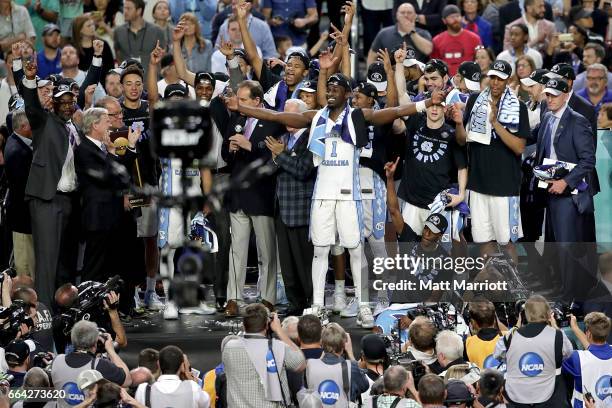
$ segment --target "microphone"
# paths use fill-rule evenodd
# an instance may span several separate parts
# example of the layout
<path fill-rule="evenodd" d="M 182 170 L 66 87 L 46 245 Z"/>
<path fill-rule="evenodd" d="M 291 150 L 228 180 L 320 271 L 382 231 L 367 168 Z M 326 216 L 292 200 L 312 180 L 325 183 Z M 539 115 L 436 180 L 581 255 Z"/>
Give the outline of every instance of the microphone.
<path fill-rule="evenodd" d="M 239 115 L 236 120 L 236 123 L 234 127 L 235 134 L 239 134 L 244 135 L 246 125 L 247 117 L 242 115 Z M 235 155 L 237 151 L 234 151 L 233 154 Z"/>

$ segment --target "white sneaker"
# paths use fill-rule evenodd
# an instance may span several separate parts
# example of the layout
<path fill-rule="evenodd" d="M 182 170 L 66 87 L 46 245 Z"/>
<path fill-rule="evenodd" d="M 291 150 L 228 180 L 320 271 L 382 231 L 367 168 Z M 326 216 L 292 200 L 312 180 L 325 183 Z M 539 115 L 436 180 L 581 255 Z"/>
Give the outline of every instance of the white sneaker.
<path fill-rule="evenodd" d="M 344 293 L 334 293 L 334 296 L 333 313 L 337 314 L 340 313 L 346 309 L 347 305 L 347 301 L 346 294 Z"/>
<path fill-rule="evenodd" d="M 359 303 L 356 298 L 353 297 L 348 303 L 344 309 L 340 312 L 340 316 L 343 317 L 354 317 L 358 315 L 359 309 Z"/>
<path fill-rule="evenodd" d="M 154 310 L 160 310 L 164 309 L 165 305 L 164 304 L 161 300 L 160 298 L 154 290 L 150 291 L 145 292 L 144 304 L 147 309 Z"/>
<path fill-rule="evenodd" d="M 368 305 L 360 305 L 356 323 L 360 326 L 365 329 L 370 329 L 374 327 L 374 318 L 370 309 Z"/>
<path fill-rule="evenodd" d="M 177 308 L 175 303 L 172 301 L 168 301 L 165 308 L 163 312 L 163 316 L 165 320 L 173 320 L 178 319 L 179 315 L 179 312 Z"/>
<path fill-rule="evenodd" d="M 389 307 L 390 303 L 388 298 L 383 298 L 379 297 L 377 300 L 373 314 L 373 316 L 378 316 L 383 311 Z"/>
<path fill-rule="evenodd" d="M 180 314 L 185 314 L 206 315 L 211 315 L 216 313 L 217 312 L 216 308 L 208 306 L 205 302 L 201 302 L 198 307 L 193 307 L 181 308 L 179 311 Z"/>

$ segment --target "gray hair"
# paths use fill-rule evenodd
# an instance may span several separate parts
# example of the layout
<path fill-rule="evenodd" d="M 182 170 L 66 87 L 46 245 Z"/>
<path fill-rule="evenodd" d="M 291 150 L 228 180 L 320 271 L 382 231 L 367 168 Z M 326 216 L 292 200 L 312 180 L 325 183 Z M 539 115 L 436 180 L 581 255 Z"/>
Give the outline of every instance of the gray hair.
<path fill-rule="evenodd" d="M 27 372 L 24 378 L 23 384 L 24 388 L 45 388 L 50 386 L 49 378 L 46 372 L 42 368 L 36 367 L 31 367 Z"/>
<path fill-rule="evenodd" d="M 340 353 L 344 350 L 346 339 L 346 332 L 339 324 L 335 323 L 331 323 L 323 329 L 321 336 L 321 340 L 322 348 L 328 353 Z"/>
<path fill-rule="evenodd" d="M 463 356 L 464 348 L 463 342 L 461 336 L 458 334 L 449 330 L 444 330 L 439 333 L 436 338 L 436 353 L 443 353 L 446 359 L 452 361 L 456 360 Z"/>
<path fill-rule="evenodd" d="M 300 99 L 289 99 L 285 101 L 285 106 L 287 106 L 287 104 L 292 104 L 298 107 L 298 111 L 297 113 L 300 113 L 304 112 L 308 110 L 308 108 L 305 102 Z"/>
<path fill-rule="evenodd" d="M 290 325 L 299 323 L 299 318 L 295 316 L 289 316 L 285 318 L 284 318 L 281 324 L 281 327 L 284 329 L 288 328 Z"/>
<path fill-rule="evenodd" d="M 13 129 L 17 130 L 18 129 L 22 127 L 23 125 L 28 124 L 28 119 L 26 113 L 24 109 L 20 109 L 13 111 L 12 118 Z"/>
<path fill-rule="evenodd" d="M 607 84 L 608 80 L 608 75 L 607 77 L 608 72 L 607 67 L 600 63 L 594 63 L 587 67 L 586 72 L 587 70 L 587 74 L 590 71 L 597 70 L 602 71 L 604 74 L 604 78 Z"/>
<path fill-rule="evenodd" d="M 94 124 L 99 123 L 103 115 L 108 115 L 108 111 L 104 108 L 95 107 L 93 108 L 86 109 L 83 115 L 82 124 L 82 129 L 85 135 L 90 135 Z"/>
<path fill-rule="evenodd" d="M 108 109 L 109 104 L 115 102 L 118 104 L 120 103 L 118 99 L 112 96 L 108 95 L 105 96 L 97 100 L 95 104 L 95 107 Z"/>
<path fill-rule="evenodd" d="M 99 335 L 97 323 L 85 320 L 81 320 L 74 325 L 71 332 L 71 341 L 76 350 L 88 350 L 96 345 Z"/>
<path fill-rule="evenodd" d="M 408 372 L 403 366 L 397 365 L 395 366 L 391 366 L 385 370 L 383 377 L 384 384 L 384 388 L 386 392 L 397 392 L 403 390 L 408 380 Z"/>

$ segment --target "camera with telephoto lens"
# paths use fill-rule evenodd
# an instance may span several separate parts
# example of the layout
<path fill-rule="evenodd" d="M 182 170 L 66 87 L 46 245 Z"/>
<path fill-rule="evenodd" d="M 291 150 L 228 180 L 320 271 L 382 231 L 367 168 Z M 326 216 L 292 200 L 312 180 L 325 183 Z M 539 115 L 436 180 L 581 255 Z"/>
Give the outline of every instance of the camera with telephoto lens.
<path fill-rule="evenodd" d="M 49 352 L 38 352 L 33 355 L 31 365 L 33 367 L 38 367 L 46 371 L 50 374 L 50 367 L 54 357 L 53 353 Z"/>
<path fill-rule="evenodd" d="M 390 356 L 390 365 L 400 365 L 406 369 L 407 371 L 411 372 L 413 377 L 415 386 L 418 390 L 418 384 L 421 378 L 427 373 L 425 365 L 421 361 L 417 360 L 409 353 L 396 353 Z"/>
<path fill-rule="evenodd" d="M 551 308 L 553 315 L 558 327 L 562 328 L 570 326 L 571 315 L 574 315 L 578 321 L 584 320 L 584 313 L 579 305 L 573 303 L 569 305 L 558 302 L 551 304 Z"/>
<path fill-rule="evenodd" d="M 31 329 L 34 325 L 33 319 L 28 315 L 26 306 L 23 300 L 14 300 L 11 305 L 5 308 L 0 308 L 0 346 L 4 346 L 16 338 L 22 324 L 24 324 Z"/>
<path fill-rule="evenodd" d="M 4 270 L 5 271 L 0 272 L 0 285 L 3 284 L 4 280 L 5 274 L 9 277 L 11 278 L 15 278 L 16 276 L 16 271 L 14 268 L 10 267 Z"/>
<path fill-rule="evenodd" d="M 111 292 L 119 293 L 123 285 L 123 281 L 117 274 L 104 283 L 89 281 L 81 283 L 78 287 L 78 298 L 75 304 L 67 311 L 59 316 L 59 320 L 63 334 L 69 339 L 71 330 L 75 323 L 81 320 L 87 320 L 95 322 L 99 322 L 106 312 L 105 307 L 105 300 Z M 117 307 L 117 304 L 109 305 L 111 309 Z"/>

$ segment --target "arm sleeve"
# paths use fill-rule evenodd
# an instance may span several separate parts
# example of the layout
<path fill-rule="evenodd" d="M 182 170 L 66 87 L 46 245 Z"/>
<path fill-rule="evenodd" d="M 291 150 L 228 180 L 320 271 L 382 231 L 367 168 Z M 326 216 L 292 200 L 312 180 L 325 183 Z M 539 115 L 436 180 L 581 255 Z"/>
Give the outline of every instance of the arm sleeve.
<path fill-rule="evenodd" d="M 22 94 L 24 101 L 26 115 L 30 124 L 33 129 L 38 129 L 44 126 L 48 116 L 42 107 L 39 100 L 35 80 L 29 80 L 25 77 L 22 82 L 23 84 L 23 90 Z M 36 139 L 37 132 L 33 134 L 33 139 Z"/>
<path fill-rule="evenodd" d="M 562 362 L 562 371 L 569 374 L 573 377 L 581 376 L 580 359 L 577 351 L 573 351 L 571 355 Z"/>
<path fill-rule="evenodd" d="M 217 1 L 215 0 L 204 0 L 203 3 L 203 10 L 201 13 L 205 20 L 210 21 L 213 19 L 216 13 L 217 7 Z"/>
<path fill-rule="evenodd" d="M 285 347 L 284 364 L 286 368 L 291 370 L 295 370 L 301 366 L 305 362 L 305 358 L 302 352 L 294 350 L 288 345 L 283 343 Z"/>
<path fill-rule="evenodd" d="M 575 120 L 575 125 L 573 128 L 573 144 L 578 160 L 575 168 L 564 178 L 568 185 L 573 189 L 592 171 L 595 165 L 595 152 L 592 131 L 588 122 L 582 115 L 576 115 Z"/>
<path fill-rule="evenodd" d="M 495 346 L 494 352 L 493 353 L 493 357 L 499 361 L 505 361 L 506 355 L 507 349 L 506 351 L 505 340 L 505 336 L 501 336 L 498 340 Z"/>
<path fill-rule="evenodd" d="M 460 146 L 454 139 L 452 145 L 453 151 L 453 155 L 455 166 L 459 169 L 463 169 L 467 167 L 467 150 L 464 146 Z"/>
<path fill-rule="evenodd" d="M 296 156 L 291 157 L 286 151 L 277 156 L 276 161 L 279 167 L 292 175 L 299 180 L 305 180 L 312 174 L 314 167 L 312 153 L 305 147 L 302 151 L 298 152 Z"/>
<path fill-rule="evenodd" d="M 564 359 L 567 359 L 574 351 L 573 347 L 570 340 L 569 339 L 566 334 L 562 331 L 563 338 L 562 349 L 562 354 Z"/>
<path fill-rule="evenodd" d="M 281 77 L 273 73 L 264 61 L 262 64 L 261 72 L 259 80 L 265 94 L 272 86 L 273 86 L 281 80 Z"/>
<path fill-rule="evenodd" d="M 520 106 L 519 117 L 519 128 L 516 133 L 512 132 L 514 136 L 524 139 L 529 140 L 531 137 L 531 129 L 529 123 L 529 119 L 528 110 L 525 104 L 521 101 L 519 101 Z"/>
<path fill-rule="evenodd" d="M 264 58 L 278 57 L 278 55 L 272 34 L 270 28 L 265 21 L 261 21 L 261 26 L 262 42 L 260 46 Z"/>
<path fill-rule="evenodd" d="M 96 366 L 96 370 L 100 371 L 104 378 L 112 382 L 120 385 L 125 382 L 125 372 L 119 367 L 115 365 L 109 361 L 101 359 Z"/>

